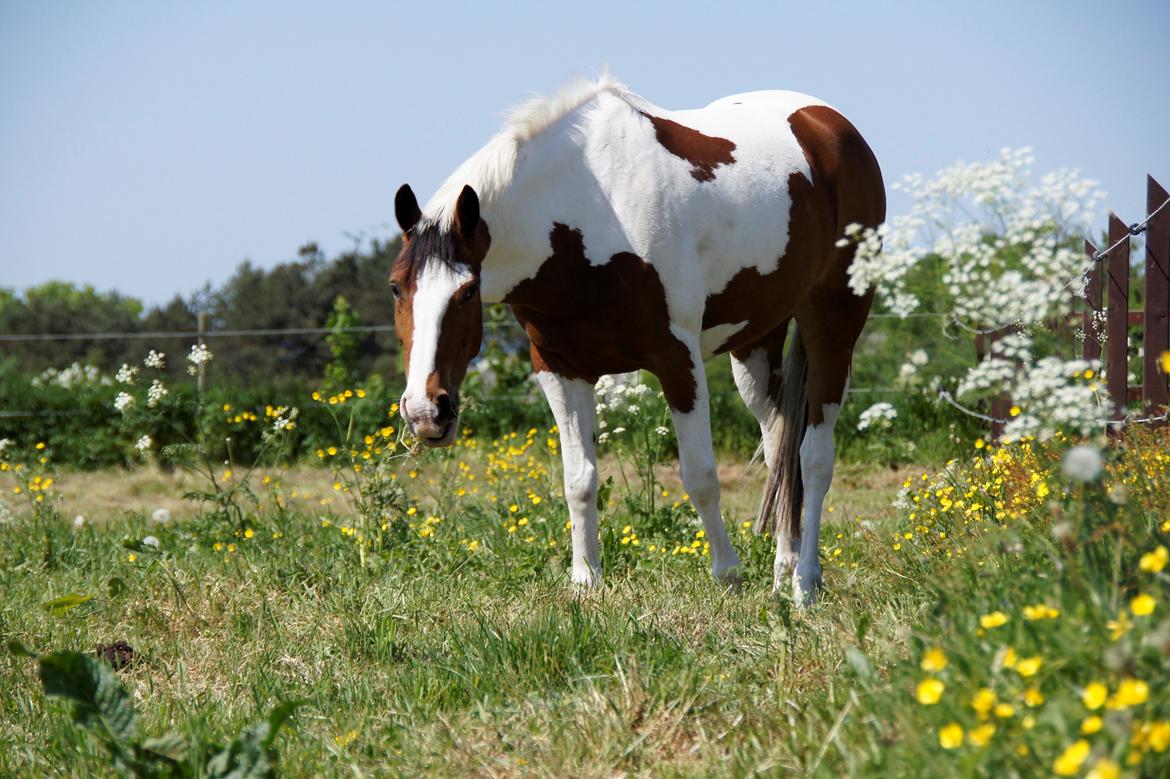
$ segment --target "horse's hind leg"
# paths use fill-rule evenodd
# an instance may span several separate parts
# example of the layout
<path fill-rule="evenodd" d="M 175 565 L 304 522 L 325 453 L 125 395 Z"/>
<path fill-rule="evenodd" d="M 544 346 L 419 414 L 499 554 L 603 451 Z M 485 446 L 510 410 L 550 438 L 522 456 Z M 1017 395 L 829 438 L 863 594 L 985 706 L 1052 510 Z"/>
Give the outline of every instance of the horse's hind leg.
<path fill-rule="evenodd" d="M 786 321 L 770 333 L 743 348 L 732 351 L 730 355 L 733 377 L 741 398 L 757 420 L 761 430 L 763 452 L 767 469 L 771 470 L 775 453 L 774 449 L 772 420 L 780 387 L 782 353 L 788 330 L 788 321 Z"/>
<path fill-rule="evenodd" d="M 843 296 L 813 296 L 797 315 L 798 330 L 806 352 L 807 372 L 806 386 L 808 418 L 799 453 L 804 502 L 799 555 L 793 575 L 793 597 L 797 604 L 809 606 L 822 582 L 822 571 L 819 556 L 819 539 L 823 504 L 832 482 L 835 456 L 834 429 L 847 389 L 853 348 L 864 326 L 870 303 L 869 297 L 854 297 L 846 290 Z"/>
<path fill-rule="evenodd" d="M 782 385 L 782 364 L 784 357 L 784 345 L 788 336 L 789 324 L 787 320 L 773 331 L 743 348 L 732 352 L 731 359 L 733 376 L 741 397 L 756 419 L 761 429 L 762 449 L 767 470 L 770 475 L 775 467 L 789 467 L 776 462 L 785 455 L 778 450 L 782 427 L 777 419 Z M 774 573 L 777 582 L 788 576 L 795 567 L 800 546 L 800 537 L 791 533 L 787 527 L 781 527 L 777 533 L 777 545 Z"/>

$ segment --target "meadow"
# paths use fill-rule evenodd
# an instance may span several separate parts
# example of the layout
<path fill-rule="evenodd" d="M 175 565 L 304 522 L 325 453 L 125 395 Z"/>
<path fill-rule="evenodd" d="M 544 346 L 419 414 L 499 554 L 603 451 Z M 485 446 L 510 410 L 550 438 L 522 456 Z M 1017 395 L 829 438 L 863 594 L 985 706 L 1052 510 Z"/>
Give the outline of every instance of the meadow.
<path fill-rule="evenodd" d="M 336 438 L 293 462 L 282 455 L 281 434 L 294 432 L 298 418 L 279 406 L 215 408 L 221 422 L 255 418 L 255 456 L 224 463 L 177 445 L 168 466 L 79 471 L 54 441 L 9 446 L 0 465 L 6 512 L 0 519 L 0 634 L 11 645 L 0 682 L 0 773 L 6 775 L 321 776 L 337 775 L 760 776 L 1164 776 L 1170 767 L 1170 568 L 1170 435 L 1165 428 L 1133 431 L 1114 441 L 1022 440 L 999 446 L 968 438 L 955 458 L 922 466 L 890 465 L 888 458 L 856 457 L 838 467 L 823 535 L 826 594 L 813 609 L 799 610 L 771 594 L 771 542 L 750 532 L 764 469 L 743 457 L 723 458 L 724 511 L 748 575 L 742 593 L 723 593 L 707 574 L 706 541 L 672 467 L 669 440 L 652 414 L 611 416 L 602 477 L 604 586 L 581 593 L 568 584 L 568 535 L 555 427 L 467 432 L 452 450 L 422 453 L 409 448 L 382 401 L 360 389 L 318 394 L 313 401 L 335 421 Z"/>

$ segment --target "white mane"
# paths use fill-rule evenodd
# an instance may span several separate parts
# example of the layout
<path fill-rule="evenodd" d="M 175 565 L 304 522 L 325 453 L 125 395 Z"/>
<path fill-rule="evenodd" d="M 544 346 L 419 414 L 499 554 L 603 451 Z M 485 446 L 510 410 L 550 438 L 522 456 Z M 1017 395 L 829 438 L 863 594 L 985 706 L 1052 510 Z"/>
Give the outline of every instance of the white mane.
<path fill-rule="evenodd" d="M 596 81 L 580 79 L 566 85 L 550 97 L 535 97 L 509 111 L 502 129 L 484 146 L 458 167 L 440 186 L 423 210 L 426 218 L 445 227 L 450 227 L 455 201 L 463 187 L 468 184 L 474 188 L 482 204 L 488 203 L 511 183 L 520 148 L 528 141 L 568 114 L 602 93 L 614 94 L 634 106 L 642 105 L 645 101 L 630 92 L 627 87 L 614 79 L 607 69 Z"/>

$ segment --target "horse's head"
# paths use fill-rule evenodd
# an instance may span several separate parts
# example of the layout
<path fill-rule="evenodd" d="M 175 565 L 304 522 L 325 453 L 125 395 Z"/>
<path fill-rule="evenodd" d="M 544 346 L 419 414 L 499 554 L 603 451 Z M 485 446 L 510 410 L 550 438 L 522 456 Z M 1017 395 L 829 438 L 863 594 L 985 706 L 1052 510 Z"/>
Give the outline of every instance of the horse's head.
<path fill-rule="evenodd" d="M 458 422 L 459 390 L 470 363 L 479 351 L 483 333 L 479 279 L 481 266 L 490 244 L 490 234 L 480 216 L 478 196 L 470 186 L 462 188 L 448 227 L 442 221 L 423 220 L 415 196 L 408 185 L 401 186 L 395 198 L 396 217 L 403 234 L 403 248 L 391 270 L 390 283 L 395 302 L 395 326 L 403 351 L 408 384 L 400 402 L 401 415 L 417 437 L 428 446 L 449 446 L 454 440 Z"/>

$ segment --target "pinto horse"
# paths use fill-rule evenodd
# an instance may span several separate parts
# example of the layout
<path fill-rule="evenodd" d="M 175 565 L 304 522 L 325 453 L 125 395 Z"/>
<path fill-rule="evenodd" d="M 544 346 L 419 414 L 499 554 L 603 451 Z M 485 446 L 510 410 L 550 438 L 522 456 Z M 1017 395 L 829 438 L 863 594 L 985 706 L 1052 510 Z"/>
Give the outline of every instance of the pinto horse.
<path fill-rule="evenodd" d="M 587 586 L 599 582 L 602 572 L 598 534 L 594 386 L 600 376 L 644 369 L 658 376 L 678 435 L 681 476 L 709 538 L 713 577 L 737 587 L 743 574 L 721 516 L 704 359 L 730 351 L 735 384 L 760 425 L 768 479 L 756 529 L 776 535 L 774 589 L 791 576 L 796 603 L 809 605 L 822 581 L 818 547 L 822 507 L 834 470 L 833 431 L 847 388 L 853 349 L 868 316 L 873 294 L 855 295 L 846 283 L 854 247 L 839 241 L 847 225 L 878 226 L 885 218 L 885 192 L 879 165 L 860 133 L 840 113 L 815 98 L 793 92 L 759 91 L 722 98 L 701 109 L 672 111 L 653 105 L 607 76 L 517 108 L 503 130 L 455 171 L 423 209 L 407 184 L 396 193 L 395 208 L 404 243 L 390 276 L 408 380 L 400 405 L 402 417 L 424 445 L 451 445 L 458 424 L 458 389 L 482 341 L 482 302 L 505 302 L 528 335 L 533 367 L 560 429 L 566 499 L 571 521 L 573 583 Z"/>

